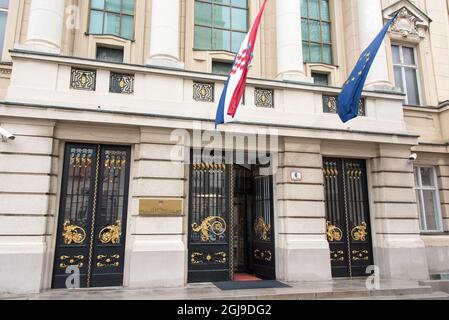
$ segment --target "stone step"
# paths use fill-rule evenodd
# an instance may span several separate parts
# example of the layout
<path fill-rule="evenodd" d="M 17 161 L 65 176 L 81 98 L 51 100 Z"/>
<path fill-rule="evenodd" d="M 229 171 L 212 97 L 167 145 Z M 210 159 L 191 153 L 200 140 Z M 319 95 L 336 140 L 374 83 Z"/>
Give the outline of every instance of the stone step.
<path fill-rule="evenodd" d="M 255 290 L 251 290 L 251 293 L 246 294 L 241 291 L 236 291 L 234 295 L 219 296 L 206 298 L 206 299 L 227 300 L 225 299 L 234 300 L 324 300 L 357 299 L 361 298 L 366 299 L 380 299 L 383 297 L 418 296 L 425 296 L 433 294 L 431 286 L 415 286 L 414 287 L 404 288 L 393 288 L 370 291 L 365 289 L 351 290 L 324 291 L 320 292 L 294 292 L 292 289 L 284 293 L 280 292 L 272 293 L 265 293 L 260 289 L 260 293 Z"/>
<path fill-rule="evenodd" d="M 328 300 L 449 300 L 449 294 L 448 294 L 444 292 L 431 292 L 433 293 L 421 294 L 396 295 L 381 296 L 359 297 L 352 298 L 334 299 L 325 299 Z"/>

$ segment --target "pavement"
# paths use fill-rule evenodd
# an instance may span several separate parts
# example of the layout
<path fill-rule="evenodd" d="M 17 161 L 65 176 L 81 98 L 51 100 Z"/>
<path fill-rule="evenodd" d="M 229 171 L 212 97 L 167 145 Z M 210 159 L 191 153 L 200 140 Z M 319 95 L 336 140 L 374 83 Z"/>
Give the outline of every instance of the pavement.
<path fill-rule="evenodd" d="M 449 294 L 441 292 L 435 292 L 431 286 L 424 286 L 414 281 L 392 280 L 382 280 L 379 287 L 375 290 L 366 289 L 366 279 L 344 279 L 321 282 L 303 282 L 287 283 L 291 288 L 222 291 L 212 283 L 196 284 L 190 284 L 184 287 L 174 288 L 142 289 L 111 288 L 105 289 L 50 290 L 37 294 L 0 294 L 0 300 L 343 300 L 347 299 L 356 300 L 449 300 Z"/>

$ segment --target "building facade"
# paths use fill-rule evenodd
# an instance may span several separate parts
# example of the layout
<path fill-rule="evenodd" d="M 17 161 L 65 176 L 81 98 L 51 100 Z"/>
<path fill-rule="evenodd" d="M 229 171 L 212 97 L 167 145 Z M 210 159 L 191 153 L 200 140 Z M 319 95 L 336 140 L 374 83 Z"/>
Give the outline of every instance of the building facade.
<path fill-rule="evenodd" d="M 237 50 L 263 2 L 259 0 L 60 0 L 0 0 L 0 127 L 14 134 L 16 139 L 0 143 L 0 292 L 33 292 L 66 287 L 68 275 L 79 274 L 81 287 L 123 286 L 129 288 L 178 287 L 189 283 L 232 280 L 239 273 L 249 273 L 265 279 L 289 281 L 321 281 L 335 278 L 366 276 L 367 266 L 378 265 L 381 277 L 391 279 L 423 279 L 449 272 L 449 6 L 448 0 L 268 0 L 255 51 L 239 122 L 214 129 L 215 109 Z M 360 118 L 343 125 L 335 113 L 335 99 L 360 54 L 395 12 L 400 12 L 373 64 L 360 105 Z M 264 154 L 267 163 L 255 158 L 254 154 Z M 245 161 L 237 161 L 242 153 Z"/>

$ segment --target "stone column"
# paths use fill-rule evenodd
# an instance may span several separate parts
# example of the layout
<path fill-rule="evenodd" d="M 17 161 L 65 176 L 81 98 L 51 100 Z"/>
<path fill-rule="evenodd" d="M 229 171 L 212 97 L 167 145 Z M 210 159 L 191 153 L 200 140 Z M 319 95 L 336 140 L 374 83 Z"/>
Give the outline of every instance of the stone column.
<path fill-rule="evenodd" d="M 152 0 L 151 17 L 151 30 L 150 53 L 149 59 L 147 61 L 147 65 L 158 65 L 163 66 L 183 68 L 183 64 L 179 61 L 180 53 L 180 0 Z"/>
<path fill-rule="evenodd" d="M 357 0 L 358 6 L 359 28 L 359 35 L 360 51 L 363 52 L 371 43 L 383 27 L 384 23 L 383 21 L 381 1 L 379 0 Z M 375 60 L 367 78 L 365 87 L 369 89 L 392 89 L 393 85 L 389 82 L 388 63 L 386 53 L 385 45 L 383 44 L 380 49 Z"/>
<path fill-rule="evenodd" d="M 370 162 L 371 176 L 370 180 L 372 185 L 370 196 L 373 205 L 371 210 L 373 230 L 373 240 L 375 256 L 375 263 L 380 269 L 382 278 L 399 279 L 411 279 L 420 280 L 429 278 L 425 246 L 420 234 L 418 210 L 414 188 L 413 164 L 408 159 L 410 152 L 410 146 L 382 145 L 379 148 L 379 156 Z"/>
<path fill-rule="evenodd" d="M 64 1 L 42 0 L 32 0 L 30 9 L 27 34 L 27 39 L 25 42 L 26 47 L 34 50 L 55 53 L 60 53 L 61 48 L 63 25 L 65 4 L 64 6 Z"/>
<path fill-rule="evenodd" d="M 276 17 L 277 39 L 277 78 L 280 80 L 287 80 L 313 82 L 312 78 L 306 78 L 304 68 L 302 46 L 301 19 L 301 5 L 300 0 L 276 0 Z"/>
<path fill-rule="evenodd" d="M 285 139 L 279 154 L 279 170 L 276 175 L 277 217 L 278 248 L 277 259 L 278 278 L 285 281 L 325 281 L 332 279 L 329 245 L 326 236 L 326 226 L 322 164 L 321 147 L 319 142 L 313 143 L 295 139 Z M 293 171 L 299 171 L 302 175 L 302 180 L 298 182 L 292 182 L 291 177 Z"/>

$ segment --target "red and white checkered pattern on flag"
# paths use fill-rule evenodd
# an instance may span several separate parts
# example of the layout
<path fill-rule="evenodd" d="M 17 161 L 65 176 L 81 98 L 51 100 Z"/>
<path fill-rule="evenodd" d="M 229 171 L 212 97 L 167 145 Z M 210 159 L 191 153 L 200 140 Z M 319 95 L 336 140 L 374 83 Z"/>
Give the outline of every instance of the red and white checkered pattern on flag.
<path fill-rule="evenodd" d="M 246 85 L 247 77 L 250 64 L 252 60 L 257 35 L 261 20 L 266 4 L 266 0 L 265 0 L 257 17 L 249 32 L 246 36 L 234 61 L 233 66 L 227 81 L 221 97 L 217 112 L 216 125 L 236 121 L 236 115 L 242 99 Z"/>

